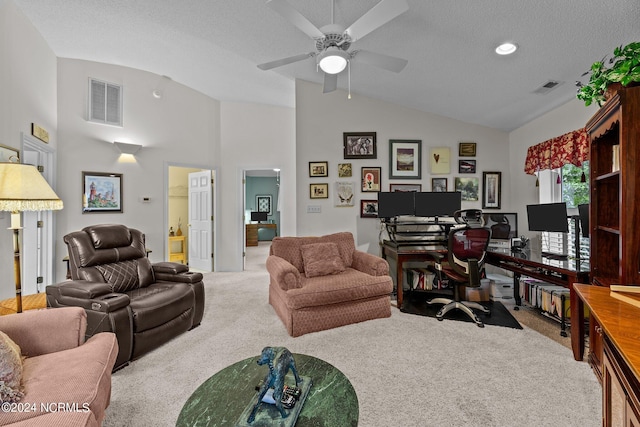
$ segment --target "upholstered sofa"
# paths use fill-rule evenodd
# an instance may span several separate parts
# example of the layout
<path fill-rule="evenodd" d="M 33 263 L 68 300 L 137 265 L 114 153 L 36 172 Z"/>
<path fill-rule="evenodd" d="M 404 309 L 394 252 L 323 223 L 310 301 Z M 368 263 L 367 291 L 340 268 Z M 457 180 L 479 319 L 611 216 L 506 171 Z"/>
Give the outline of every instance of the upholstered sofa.
<path fill-rule="evenodd" d="M 116 369 L 200 324 L 204 309 L 204 290 L 202 274 L 188 271 L 188 267 L 182 264 L 166 262 L 152 264 L 146 255 L 145 236 L 138 230 L 121 225 L 102 224 L 88 227 L 66 235 L 64 239 L 68 249 L 70 269 L 72 280 L 52 285 L 46 287 L 47 303 L 49 307 L 79 306 L 86 310 L 88 317 L 87 336 L 106 331 L 116 333 L 120 350 L 116 363 Z"/>
<path fill-rule="evenodd" d="M 77 306 L 61 309 L 36 310 L 0 317 L 0 330 L 19 346 L 18 357 L 23 356 L 21 373 L 22 397 L 11 405 L 7 399 L 0 413 L 0 425 L 25 426 L 100 426 L 105 416 L 105 411 L 110 402 L 111 390 L 111 374 L 118 351 L 117 339 L 113 333 L 98 333 L 85 342 L 85 332 L 87 325 L 85 311 Z M 8 360 L 3 360 L 3 364 L 9 364 Z"/>
<path fill-rule="evenodd" d="M 383 259 L 362 251 L 356 250 L 353 235 L 347 231 L 319 237 L 277 237 L 273 239 L 266 265 L 270 276 L 269 301 L 291 336 L 295 337 L 308 333 L 324 330 L 377 318 L 382 318 L 391 316 L 390 303 L 390 294 L 393 289 L 388 263 Z"/>

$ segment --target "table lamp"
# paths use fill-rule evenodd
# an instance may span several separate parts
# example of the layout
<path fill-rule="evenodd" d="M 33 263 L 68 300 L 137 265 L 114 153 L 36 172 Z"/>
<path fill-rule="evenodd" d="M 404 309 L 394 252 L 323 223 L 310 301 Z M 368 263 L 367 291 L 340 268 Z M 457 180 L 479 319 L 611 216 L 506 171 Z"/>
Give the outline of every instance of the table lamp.
<path fill-rule="evenodd" d="M 22 211 L 32 211 L 59 210 L 63 208 L 63 203 L 50 186 L 35 166 L 31 165 L 15 163 L 0 163 L 0 211 L 11 211 L 11 226 L 14 236 L 14 268 L 16 292 L 16 304 L 18 313 L 22 311 L 19 234 Z"/>

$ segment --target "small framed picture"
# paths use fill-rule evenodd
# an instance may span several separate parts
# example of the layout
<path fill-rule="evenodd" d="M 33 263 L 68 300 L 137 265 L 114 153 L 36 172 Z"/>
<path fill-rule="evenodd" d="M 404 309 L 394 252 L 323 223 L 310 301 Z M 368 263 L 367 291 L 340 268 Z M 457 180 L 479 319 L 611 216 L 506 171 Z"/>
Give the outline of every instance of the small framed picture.
<path fill-rule="evenodd" d="M 256 195 L 256 210 L 259 212 L 266 212 L 270 217 L 272 214 L 272 196 L 270 195 Z"/>
<path fill-rule="evenodd" d="M 464 159 L 466 160 L 459 160 L 459 173 L 476 173 L 476 160 L 468 160 Z"/>
<path fill-rule="evenodd" d="M 328 175 L 328 162 L 324 161 L 320 162 L 309 162 L 309 177 L 327 177 Z"/>
<path fill-rule="evenodd" d="M 432 184 L 432 192 L 447 192 L 448 190 L 448 179 L 446 178 L 432 178 L 431 182 Z"/>
<path fill-rule="evenodd" d="M 479 201 L 479 178 L 475 177 L 473 178 L 455 177 L 455 191 L 461 192 L 461 201 Z"/>
<path fill-rule="evenodd" d="M 122 196 L 123 185 L 122 182 L 123 174 L 112 173 L 88 172 L 82 171 L 83 195 L 82 213 L 123 213 Z"/>
<path fill-rule="evenodd" d="M 420 184 L 390 184 L 390 192 L 421 192 L 422 190 L 422 185 Z"/>
<path fill-rule="evenodd" d="M 390 153 L 389 156 L 390 162 L 389 179 L 421 179 L 421 140 L 389 140 Z"/>
<path fill-rule="evenodd" d="M 336 182 L 335 188 L 334 199 L 336 207 L 351 207 L 355 205 L 354 196 L 355 190 L 355 186 L 354 182 L 338 181 L 340 182 Z"/>
<path fill-rule="evenodd" d="M 430 154 L 430 158 L 431 174 L 449 174 L 451 169 L 450 159 L 451 155 L 450 153 L 451 149 L 448 147 L 432 147 Z"/>
<path fill-rule="evenodd" d="M 474 142 L 460 142 L 459 145 L 459 156 L 462 157 L 475 157 L 476 155 L 476 143 Z"/>
<path fill-rule="evenodd" d="M 376 143 L 376 132 L 343 132 L 344 156 L 345 159 L 377 159 Z"/>
<path fill-rule="evenodd" d="M 350 163 L 339 163 L 338 166 L 338 176 L 339 178 L 352 177 L 352 164 Z"/>
<path fill-rule="evenodd" d="M 360 200 L 360 218 L 378 218 L 378 200 Z"/>
<path fill-rule="evenodd" d="M 501 205 L 501 172 L 483 172 L 483 188 L 482 209 L 500 209 Z"/>
<path fill-rule="evenodd" d="M 362 192 L 381 192 L 381 167 L 362 167 L 361 173 L 362 183 Z"/>
<path fill-rule="evenodd" d="M 313 199 L 325 199 L 329 197 L 328 184 L 326 183 L 323 183 L 319 184 L 310 184 L 310 198 Z"/>

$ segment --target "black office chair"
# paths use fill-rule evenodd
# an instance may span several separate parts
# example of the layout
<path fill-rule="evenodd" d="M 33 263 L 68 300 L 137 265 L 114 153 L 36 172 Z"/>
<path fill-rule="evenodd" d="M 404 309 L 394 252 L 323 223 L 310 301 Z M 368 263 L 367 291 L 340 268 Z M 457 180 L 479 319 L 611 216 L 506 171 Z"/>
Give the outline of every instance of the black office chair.
<path fill-rule="evenodd" d="M 484 327 L 484 324 L 472 309 L 476 309 L 490 315 L 490 310 L 476 302 L 462 301 L 460 294 L 460 287 L 480 287 L 481 274 L 491 234 L 490 230 L 482 227 L 482 212 L 477 210 L 468 210 L 466 211 L 457 211 L 454 216 L 457 222 L 465 225 L 461 227 L 452 229 L 448 237 L 448 250 L 446 255 L 436 252 L 429 253 L 436 261 L 435 267 L 439 280 L 448 278 L 453 287 L 453 299 L 440 297 L 429 300 L 427 304 L 445 304 L 436 315 L 437 320 L 442 320 L 449 311 L 456 309 L 460 310 L 468 316 L 480 327 Z"/>

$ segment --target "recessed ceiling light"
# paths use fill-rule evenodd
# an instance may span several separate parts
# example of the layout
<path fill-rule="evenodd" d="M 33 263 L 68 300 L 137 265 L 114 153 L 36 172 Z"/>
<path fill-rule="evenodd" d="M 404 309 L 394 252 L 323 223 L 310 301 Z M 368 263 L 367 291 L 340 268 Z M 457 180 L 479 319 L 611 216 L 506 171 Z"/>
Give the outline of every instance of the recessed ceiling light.
<path fill-rule="evenodd" d="M 508 55 L 513 53 L 517 50 L 518 46 L 514 43 L 510 42 L 506 42 L 496 47 L 495 52 L 500 55 Z"/>

